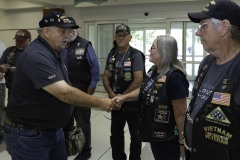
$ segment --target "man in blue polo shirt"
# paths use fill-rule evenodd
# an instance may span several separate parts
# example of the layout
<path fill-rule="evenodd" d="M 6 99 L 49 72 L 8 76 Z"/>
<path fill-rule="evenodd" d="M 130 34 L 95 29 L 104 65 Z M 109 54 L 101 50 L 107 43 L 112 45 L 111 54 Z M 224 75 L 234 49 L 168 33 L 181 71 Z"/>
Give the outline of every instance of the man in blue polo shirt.
<path fill-rule="evenodd" d="M 17 69 L 13 80 L 12 87 L 6 112 L 5 136 L 7 149 L 12 158 L 16 160 L 24 159 L 31 160 L 67 160 L 67 156 L 64 135 L 61 127 L 67 123 L 72 114 L 73 109 L 72 105 L 75 106 L 87 107 L 89 106 L 98 108 L 107 111 L 111 111 L 113 107 L 110 99 L 106 98 L 100 98 L 89 95 L 76 88 L 72 87 L 67 75 L 66 67 L 63 64 L 59 52 L 66 47 L 70 28 L 77 28 L 66 16 L 59 12 L 52 12 L 45 15 L 39 23 L 39 27 L 38 31 L 39 35 L 24 51 L 20 57 L 17 65 Z"/>

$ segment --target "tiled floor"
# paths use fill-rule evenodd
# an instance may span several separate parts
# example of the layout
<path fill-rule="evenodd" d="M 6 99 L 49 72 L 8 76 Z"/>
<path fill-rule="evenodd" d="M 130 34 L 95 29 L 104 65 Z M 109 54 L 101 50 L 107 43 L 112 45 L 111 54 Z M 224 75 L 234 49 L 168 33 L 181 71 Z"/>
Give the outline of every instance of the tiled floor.
<path fill-rule="evenodd" d="M 110 138 L 110 120 L 104 117 L 110 117 L 110 113 L 105 112 L 97 109 L 92 109 L 91 119 L 92 137 L 92 157 L 88 160 L 112 160 L 111 153 Z M 143 143 L 142 146 L 142 160 L 154 160 L 153 156 L 148 143 Z M 5 143 L 1 143 L 3 144 L 0 144 L 0 160 L 11 160 L 10 156 L 5 149 L 6 149 Z M 130 140 L 130 136 L 129 134 L 127 125 L 126 124 L 125 131 L 125 151 L 127 155 L 129 152 Z M 98 92 L 93 95 L 100 97 L 107 97 L 107 93 L 102 93 Z M 70 156 L 69 155 L 68 160 L 72 160 L 76 157 L 74 156 Z"/>

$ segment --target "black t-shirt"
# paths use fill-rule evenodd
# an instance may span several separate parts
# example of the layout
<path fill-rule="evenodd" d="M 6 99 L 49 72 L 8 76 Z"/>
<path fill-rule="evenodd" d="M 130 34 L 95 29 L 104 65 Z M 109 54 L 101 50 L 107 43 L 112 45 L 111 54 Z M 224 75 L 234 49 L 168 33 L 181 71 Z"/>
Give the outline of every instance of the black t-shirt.
<path fill-rule="evenodd" d="M 10 96 L 9 101 L 7 108 L 7 115 L 14 123 L 21 124 L 27 127 L 37 126 L 52 129 L 57 129 L 65 125 L 68 121 L 72 113 L 73 107 L 66 103 L 61 101 L 49 93 L 42 89 L 43 87 L 51 84 L 58 81 L 65 80 L 69 85 L 70 83 L 67 76 L 67 72 L 62 63 L 60 56 L 57 55 L 44 39 L 43 40 L 40 36 L 27 47 L 19 58 L 13 82 Z"/>
<path fill-rule="evenodd" d="M 186 76 L 182 74 L 182 72 L 175 70 L 170 75 L 168 79 L 167 89 L 168 97 L 169 95 L 169 100 L 174 100 L 183 98 L 188 97 L 189 92 L 188 88 L 189 86 L 189 82 L 187 81 Z M 159 75 L 160 74 L 156 72 L 156 70 L 155 69 L 151 77 L 153 78 Z"/>

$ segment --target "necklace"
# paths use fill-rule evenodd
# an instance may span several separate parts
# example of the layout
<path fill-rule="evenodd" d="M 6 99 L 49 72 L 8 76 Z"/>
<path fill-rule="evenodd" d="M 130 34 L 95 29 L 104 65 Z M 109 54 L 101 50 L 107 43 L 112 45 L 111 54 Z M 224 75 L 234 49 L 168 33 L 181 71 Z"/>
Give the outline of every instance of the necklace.
<path fill-rule="evenodd" d="M 124 59 L 125 55 L 127 52 L 129 48 L 129 45 L 125 52 L 123 52 L 124 54 L 122 58 L 122 62 Z M 119 51 L 119 48 L 112 57 L 114 58 Z"/>

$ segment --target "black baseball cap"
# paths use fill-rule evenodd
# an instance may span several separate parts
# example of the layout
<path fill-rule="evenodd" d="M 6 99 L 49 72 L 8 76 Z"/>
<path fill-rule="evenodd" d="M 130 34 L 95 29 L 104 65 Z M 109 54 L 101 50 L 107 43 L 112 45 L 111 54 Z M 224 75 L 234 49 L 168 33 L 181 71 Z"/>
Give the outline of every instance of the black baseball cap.
<path fill-rule="evenodd" d="M 130 33 L 130 29 L 127 25 L 123 24 L 121 24 L 116 27 L 116 32 L 114 33 L 123 32 L 127 34 L 130 34 L 131 32 Z"/>
<path fill-rule="evenodd" d="M 79 28 L 79 26 L 71 22 L 64 14 L 60 12 L 54 12 L 56 11 L 52 12 L 43 16 L 42 20 L 39 22 L 39 26 L 40 28 L 52 26 L 55 26 L 63 28 L 71 28 L 75 29 Z"/>
<path fill-rule="evenodd" d="M 199 23 L 201 19 L 215 18 L 221 20 L 227 19 L 230 23 L 230 24 L 240 27 L 240 8 L 235 2 L 223 0 L 214 0 L 216 1 L 212 1 L 200 12 L 194 12 L 188 13 L 188 16 L 192 22 Z"/>
<path fill-rule="evenodd" d="M 82 28 L 78 26 L 75 21 L 72 17 L 67 17 L 71 22 L 73 24 L 78 28 L 75 29 L 80 28 Z"/>

